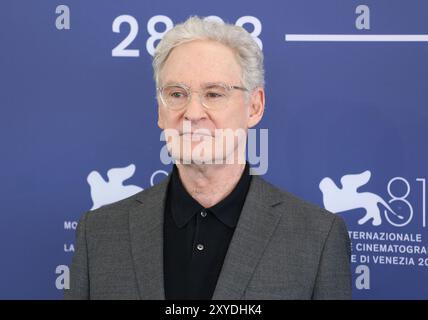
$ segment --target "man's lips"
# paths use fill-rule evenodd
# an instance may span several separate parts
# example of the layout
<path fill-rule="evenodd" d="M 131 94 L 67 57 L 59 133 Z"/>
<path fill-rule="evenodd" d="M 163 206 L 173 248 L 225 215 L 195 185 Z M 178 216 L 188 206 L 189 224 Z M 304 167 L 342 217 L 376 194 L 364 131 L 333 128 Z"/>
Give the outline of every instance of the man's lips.
<path fill-rule="evenodd" d="M 212 137 L 212 135 L 207 133 L 201 132 L 183 132 L 185 133 L 180 133 L 180 136 L 192 135 L 193 136 L 207 136 Z"/>

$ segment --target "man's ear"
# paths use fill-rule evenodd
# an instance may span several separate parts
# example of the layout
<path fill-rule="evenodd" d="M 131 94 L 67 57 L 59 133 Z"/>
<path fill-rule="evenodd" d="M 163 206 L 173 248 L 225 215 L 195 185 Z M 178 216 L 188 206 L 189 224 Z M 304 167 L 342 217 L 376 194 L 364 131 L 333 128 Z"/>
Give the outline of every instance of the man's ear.
<path fill-rule="evenodd" d="M 256 126 L 261 120 L 262 119 L 265 107 L 265 95 L 264 88 L 262 87 L 256 87 L 251 94 L 249 104 L 249 115 L 247 124 L 248 128 L 250 128 Z"/>
<path fill-rule="evenodd" d="M 164 125 L 164 118 L 162 114 L 161 106 L 158 103 L 158 119 L 157 123 L 159 128 L 163 130 L 164 130 L 165 126 Z"/>

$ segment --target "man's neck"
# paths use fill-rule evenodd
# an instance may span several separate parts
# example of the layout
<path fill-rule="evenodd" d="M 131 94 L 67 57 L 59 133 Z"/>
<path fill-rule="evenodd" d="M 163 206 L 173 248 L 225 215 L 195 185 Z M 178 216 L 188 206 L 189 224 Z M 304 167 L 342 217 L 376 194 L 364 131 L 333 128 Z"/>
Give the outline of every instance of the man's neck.
<path fill-rule="evenodd" d="M 181 182 L 189 194 L 204 207 L 208 208 L 213 206 L 228 196 L 239 182 L 245 168 L 245 163 L 243 164 L 205 164 L 201 165 L 197 164 L 177 164 L 177 168 L 179 173 Z"/>

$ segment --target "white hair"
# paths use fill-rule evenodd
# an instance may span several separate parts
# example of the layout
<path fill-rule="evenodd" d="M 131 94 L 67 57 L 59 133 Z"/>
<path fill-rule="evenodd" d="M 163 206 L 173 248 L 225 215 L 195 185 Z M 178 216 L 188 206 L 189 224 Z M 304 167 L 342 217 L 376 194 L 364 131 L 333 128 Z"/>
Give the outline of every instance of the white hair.
<path fill-rule="evenodd" d="M 191 16 L 185 22 L 178 24 L 166 33 L 156 48 L 153 60 L 154 78 L 157 88 L 159 85 L 159 75 L 172 50 L 179 45 L 196 40 L 211 40 L 216 41 L 232 49 L 235 53 L 237 61 L 241 68 L 242 72 L 241 79 L 242 85 L 251 91 L 257 87 L 264 87 L 264 77 L 263 54 L 258 45 L 249 33 L 242 27 L 210 20 L 204 20 L 196 16 Z"/>

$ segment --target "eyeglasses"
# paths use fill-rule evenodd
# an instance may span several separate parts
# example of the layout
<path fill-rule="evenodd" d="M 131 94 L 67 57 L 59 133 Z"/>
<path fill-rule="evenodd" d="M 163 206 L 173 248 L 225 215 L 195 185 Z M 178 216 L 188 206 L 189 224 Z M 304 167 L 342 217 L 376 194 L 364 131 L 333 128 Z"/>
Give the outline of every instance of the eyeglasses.
<path fill-rule="evenodd" d="M 199 97 L 202 104 L 205 108 L 212 110 L 222 109 L 226 107 L 231 96 L 231 91 L 234 89 L 243 91 L 247 91 L 249 90 L 243 87 L 230 85 L 222 83 L 213 83 L 205 86 L 199 92 Z M 190 88 L 183 84 L 173 84 L 157 88 L 162 102 L 166 107 L 172 110 L 179 110 L 185 107 L 190 101 L 192 92 Z"/>

